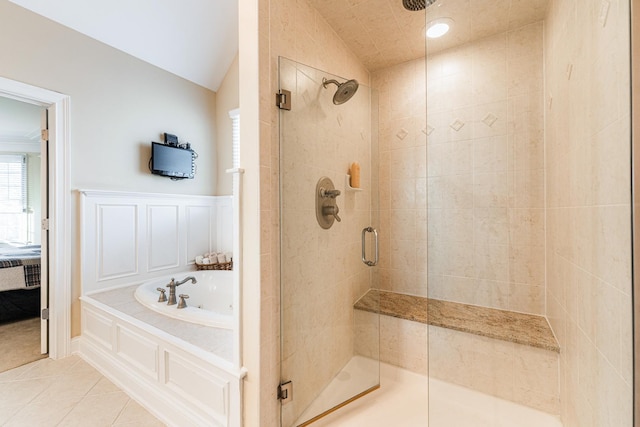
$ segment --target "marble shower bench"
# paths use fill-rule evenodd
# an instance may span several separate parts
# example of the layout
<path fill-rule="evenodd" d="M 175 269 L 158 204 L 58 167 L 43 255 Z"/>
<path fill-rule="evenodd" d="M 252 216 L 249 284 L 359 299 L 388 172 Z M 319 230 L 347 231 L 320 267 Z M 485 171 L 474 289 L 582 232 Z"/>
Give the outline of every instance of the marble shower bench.
<path fill-rule="evenodd" d="M 477 306 L 379 290 L 370 290 L 356 302 L 354 308 L 376 313 L 379 305 L 380 314 L 440 327 L 544 349 L 559 352 L 560 348 L 546 319 L 541 316 Z"/>
<path fill-rule="evenodd" d="M 560 413 L 559 394 L 559 356 L 560 348 L 545 317 L 523 313 L 494 309 L 379 290 L 370 290 L 354 304 L 357 335 L 355 341 L 356 353 L 369 357 L 377 357 L 377 353 L 382 361 L 425 375 L 460 385 L 556 415 Z M 381 315 L 379 331 L 373 317 L 379 311 Z M 376 339 L 379 332 L 379 348 Z"/>

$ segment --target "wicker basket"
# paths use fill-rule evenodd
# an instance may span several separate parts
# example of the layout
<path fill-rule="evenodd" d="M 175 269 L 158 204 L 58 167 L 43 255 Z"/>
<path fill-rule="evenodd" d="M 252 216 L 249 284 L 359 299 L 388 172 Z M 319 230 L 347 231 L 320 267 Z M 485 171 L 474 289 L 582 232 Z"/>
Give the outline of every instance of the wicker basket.
<path fill-rule="evenodd" d="M 197 270 L 232 270 L 233 268 L 233 261 L 231 258 L 231 261 L 223 263 L 211 264 L 201 264 L 195 263 Z"/>

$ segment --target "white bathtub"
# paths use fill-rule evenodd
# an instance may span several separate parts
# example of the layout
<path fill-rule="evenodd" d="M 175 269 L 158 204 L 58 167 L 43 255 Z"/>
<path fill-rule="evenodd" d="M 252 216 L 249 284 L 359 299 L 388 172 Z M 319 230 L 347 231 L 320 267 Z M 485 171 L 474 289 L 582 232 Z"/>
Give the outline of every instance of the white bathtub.
<path fill-rule="evenodd" d="M 233 325 L 233 284 L 232 271 L 202 270 L 182 273 L 150 280 L 141 284 L 135 291 L 135 297 L 140 303 L 153 310 L 167 316 L 202 325 L 231 329 Z M 167 289 L 167 298 L 170 292 L 166 286 L 174 277 L 176 281 L 181 281 L 190 275 L 196 278 L 197 283 L 188 282 L 176 287 L 176 300 L 180 301 L 178 295 L 183 294 L 189 295 L 186 308 L 178 309 L 176 305 L 168 306 L 166 302 L 158 302 L 159 294 L 158 288 Z"/>

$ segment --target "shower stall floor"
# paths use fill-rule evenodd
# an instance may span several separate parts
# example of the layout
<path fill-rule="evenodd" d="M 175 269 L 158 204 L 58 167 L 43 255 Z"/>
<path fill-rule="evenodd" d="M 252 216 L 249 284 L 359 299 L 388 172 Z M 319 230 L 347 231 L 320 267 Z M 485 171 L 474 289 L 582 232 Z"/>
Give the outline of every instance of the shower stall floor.
<path fill-rule="evenodd" d="M 435 379 L 430 379 L 426 377 L 382 362 L 380 368 L 380 389 L 374 391 L 313 423 L 312 427 L 352 427 L 356 426 L 385 427 L 392 425 L 411 427 L 562 427 L 560 420 L 552 415 L 469 389 Z M 306 412 L 311 414 L 314 406 L 330 407 L 327 403 L 338 400 L 337 390 L 341 390 L 341 394 L 345 400 L 370 385 L 371 377 L 365 375 L 363 384 L 356 372 L 370 372 L 375 363 L 367 358 L 355 356 L 343 369 Z M 429 400 L 428 389 L 431 395 Z"/>

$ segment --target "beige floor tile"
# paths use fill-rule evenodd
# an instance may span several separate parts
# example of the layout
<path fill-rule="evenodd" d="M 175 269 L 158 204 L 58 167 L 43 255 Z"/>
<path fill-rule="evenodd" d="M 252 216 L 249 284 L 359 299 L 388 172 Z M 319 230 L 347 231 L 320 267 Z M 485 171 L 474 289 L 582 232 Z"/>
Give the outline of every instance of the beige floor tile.
<path fill-rule="evenodd" d="M 52 385 L 46 389 L 34 399 L 34 403 L 41 402 L 54 402 L 71 400 L 80 401 L 98 382 L 102 377 L 97 371 L 91 372 L 70 373 L 54 381 Z"/>
<path fill-rule="evenodd" d="M 62 375 L 66 373 L 70 369 L 81 359 L 77 356 L 70 356 L 65 358 L 56 360 L 49 358 L 43 359 L 33 363 L 31 368 L 26 371 L 21 378 L 27 379 L 28 378 L 33 378 L 52 377 Z"/>
<path fill-rule="evenodd" d="M 8 421 L 3 427 L 22 427 L 26 426 L 33 427 L 42 427 L 55 426 L 72 410 L 77 401 L 75 400 L 59 401 L 52 404 L 51 402 L 43 402 L 26 405 L 13 416 Z"/>
<path fill-rule="evenodd" d="M 160 427 L 164 425 L 110 381 L 78 356 L 73 356 L 60 360 L 44 359 L 0 373 L 0 426 L 31 427 L 67 426 L 96 427 L 104 426 L 133 427 Z"/>
<path fill-rule="evenodd" d="M 95 385 L 86 395 L 95 395 L 108 393 L 120 391 L 118 387 L 105 377 L 102 377 Z"/>
<path fill-rule="evenodd" d="M 38 362 L 36 362 L 24 365 L 0 373 L 0 383 L 10 381 L 14 381 L 20 378 L 28 371 L 33 368 L 33 364 Z"/>
<path fill-rule="evenodd" d="M 165 425 L 160 422 L 150 413 L 144 408 L 132 399 L 131 398 L 114 423 L 115 426 L 129 425 L 160 426 Z"/>
<path fill-rule="evenodd" d="M 81 400 L 61 422 L 58 427 L 81 427 L 90 426 L 94 427 L 111 426 L 115 421 L 130 399 L 124 391 L 104 394 L 87 396 Z"/>
<path fill-rule="evenodd" d="M 150 419 L 125 423 L 117 423 L 112 426 L 116 427 L 165 427 L 166 425 L 154 418 Z"/>
<path fill-rule="evenodd" d="M 52 380 L 47 378 L 48 379 L 39 379 L 21 380 L 3 383 L 0 389 L 0 410 L 2 410 L 6 407 L 11 407 L 19 405 L 25 405 L 44 392 L 47 388 L 51 386 Z"/>
<path fill-rule="evenodd" d="M 2 406 L 0 403 L 0 425 L 4 426 L 7 421 L 20 410 L 23 406 L 24 405 L 8 406 Z"/>
<path fill-rule="evenodd" d="M 83 359 L 79 358 L 76 364 L 75 364 L 70 368 L 68 372 L 71 374 L 89 374 L 98 373 L 98 371 L 91 365 L 85 361 Z"/>

